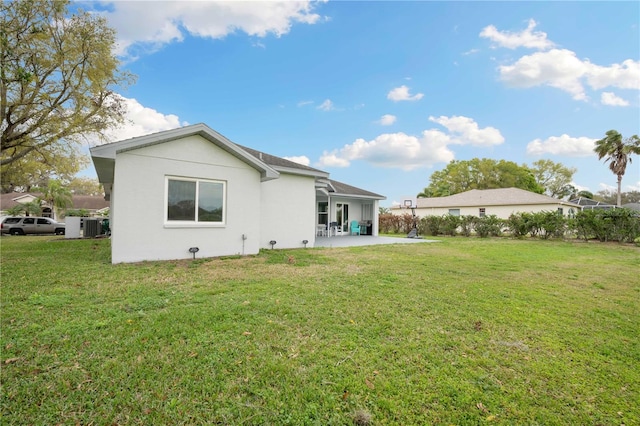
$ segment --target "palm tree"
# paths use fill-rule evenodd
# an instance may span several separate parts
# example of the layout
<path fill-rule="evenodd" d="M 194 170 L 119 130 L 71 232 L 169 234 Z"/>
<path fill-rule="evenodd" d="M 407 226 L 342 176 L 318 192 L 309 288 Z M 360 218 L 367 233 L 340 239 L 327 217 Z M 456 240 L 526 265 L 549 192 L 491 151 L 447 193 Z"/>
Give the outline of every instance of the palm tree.
<path fill-rule="evenodd" d="M 56 219 L 55 210 L 58 209 L 64 209 L 71 206 L 73 204 L 72 195 L 69 189 L 62 186 L 61 182 L 57 180 L 49 180 L 46 187 L 43 189 L 43 193 L 41 199 L 50 205 L 54 213 L 54 219 Z"/>
<path fill-rule="evenodd" d="M 610 130 L 606 133 L 606 137 L 595 142 L 595 146 L 594 150 L 597 154 L 599 159 L 605 158 L 605 163 L 609 161 L 609 168 L 617 177 L 617 206 L 621 207 L 621 184 L 622 178 L 625 173 L 627 164 L 631 162 L 631 154 L 640 155 L 640 138 L 636 135 L 623 139 L 622 135 L 615 130 Z"/>
<path fill-rule="evenodd" d="M 36 200 L 26 203 L 19 203 L 12 207 L 6 210 L 6 213 L 11 216 L 19 216 L 23 214 L 27 216 L 32 214 L 36 216 L 41 215 L 42 211 L 40 205 L 40 203 Z"/>
<path fill-rule="evenodd" d="M 419 198 L 429 198 L 432 196 L 432 192 L 430 188 L 429 187 L 425 187 L 422 192 L 418 193 L 416 197 Z"/>

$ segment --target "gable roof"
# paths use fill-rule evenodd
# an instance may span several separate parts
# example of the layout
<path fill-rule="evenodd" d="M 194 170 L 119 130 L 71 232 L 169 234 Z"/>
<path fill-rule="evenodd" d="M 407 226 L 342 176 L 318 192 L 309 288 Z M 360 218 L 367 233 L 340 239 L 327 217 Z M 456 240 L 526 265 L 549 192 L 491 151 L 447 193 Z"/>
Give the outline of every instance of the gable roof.
<path fill-rule="evenodd" d="M 387 198 L 381 195 L 352 186 L 345 183 L 330 179 L 328 179 L 327 185 L 327 189 L 330 195 L 341 196 L 345 196 L 358 198 L 375 199 L 383 200 Z"/>
<path fill-rule="evenodd" d="M 110 207 L 110 202 L 106 200 L 103 196 L 77 195 L 72 196 L 73 204 L 73 208 L 78 209 L 97 210 L 101 210 L 105 208 Z"/>
<path fill-rule="evenodd" d="M 35 200 L 41 194 L 22 193 L 14 192 L 8 193 L 0 194 L 0 210 L 6 210 L 11 208 L 21 203 L 29 202 Z"/>
<path fill-rule="evenodd" d="M 243 161 L 260 172 L 262 181 L 275 179 L 280 175 L 277 171 L 260 159 L 250 154 L 239 146 L 203 123 L 197 124 L 169 130 L 93 147 L 90 150 L 100 183 L 112 183 L 114 178 L 114 171 L 116 154 L 168 142 L 195 135 L 201 136 L 232 155 Z"/>
<path fill-rule="evenodd" d="M 452 207 L 496 206 L 507 205 L 524 205 L 547 204 L 565 205 L 580 208 L 578 204 L 568 202 L 517 188 L 500 188 L 481 190 L 476 189 L 444 197 L 417 198 L 417 208 Z"/>
<path fill-rule="evenodd" d="M 280 172 L 315 176 L 320 177 L 328 177 L 329 173 L 298 163 L 279 157 L 256 150 L 251 148 L 236 144 L 239 147 L 256 158 L 272 167 L 276 170 Z"/>

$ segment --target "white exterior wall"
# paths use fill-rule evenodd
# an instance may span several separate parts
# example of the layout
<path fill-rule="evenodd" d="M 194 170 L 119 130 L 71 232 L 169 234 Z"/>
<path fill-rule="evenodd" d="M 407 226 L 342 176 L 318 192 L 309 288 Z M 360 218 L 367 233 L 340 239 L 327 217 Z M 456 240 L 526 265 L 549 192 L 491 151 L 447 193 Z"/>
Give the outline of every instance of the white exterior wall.
<path fill-rule="evenodd" d="M 571 207 L 559 204 L 535 204 L 530 205 L 489 206 L 481 206 L 485 208 L 485 216 L 494 215 L 502 219 L 508 219 L 511 214 L 525 212 L 529 213 L 548 212 L 556 212 L 558 208 L 563 208 L 563 216 L 567 216 Z M 465 216 L 469 215 L 478 217 L 480 206 L 476 207 L 449 207 L 427 208 L 416 208 L 415 212 L 418 217 L 433 216 L 441 216 L 449 213 L 450 209 L 460 209 L 460 216 Z M 402 215 L 406 213 L 411 214 L 411 209 L 393 209 L 392 213 L 396 215 Z M 578 213 L 575 207 L 573 212 Z"/>
<path fill-rule="evenodd" d="M 260 208 L 260 217 L 262 234 L 260 240 L 260 248 L 271 248 L 270 241 L 274 239 L 277 243 L 274 248 L 279 249 L 304 247 L 303 240 L 308 240 L 307 247 L 314 247 L 316 228 L 316 220 L 315 177 L 286 174 L 282 173 L 278 179 L 262 183 L 262 202 Z"/>
<path fill-rule="evenodd" d="M 191 136 L 183 139 L 141 148 L 117 154 L 112 199 L 112 263 L 192 258 L 189 247 L 199 247 L 196 258 L 241 254 L 256 254 L 260 249 L 260 221 L 261 190 L 260 173 L 239 159 L 199 136 Z M 226 182 L 225 218 L 226 222 L 223 226 L 181 225 L 165 224 L 166 200 L 166 176 L 220 180 Z M 248 238 L 243 241 L 243 233 Z"/>

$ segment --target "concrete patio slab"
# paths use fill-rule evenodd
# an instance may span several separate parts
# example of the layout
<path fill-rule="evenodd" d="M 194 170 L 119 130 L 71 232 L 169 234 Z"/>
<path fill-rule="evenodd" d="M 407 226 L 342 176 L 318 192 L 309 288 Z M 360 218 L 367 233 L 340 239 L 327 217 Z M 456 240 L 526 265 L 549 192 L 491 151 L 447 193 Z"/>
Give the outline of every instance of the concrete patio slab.
<path fill-rule="evenodd" d="M 373 245 L 394 244 L 405 244 L 424 243 L 437 242 L 439 241 L 420 238 L 384 237 L 386 236 L 350 236 L 316 237 L 315 247 L 324 247 L 328 248 L 335 247 L 352 247 Z"/>

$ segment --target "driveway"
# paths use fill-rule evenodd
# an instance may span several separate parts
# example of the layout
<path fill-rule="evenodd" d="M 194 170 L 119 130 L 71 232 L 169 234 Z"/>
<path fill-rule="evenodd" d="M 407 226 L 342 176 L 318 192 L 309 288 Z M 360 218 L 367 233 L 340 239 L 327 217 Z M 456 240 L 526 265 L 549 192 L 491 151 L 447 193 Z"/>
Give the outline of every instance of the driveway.
<path fill-rule="evenodd" d="M 387 244 L 410 244 L 421 243 L 438 242 L 435 240 L 431 240 L 420 238 L 392 237 L 380 236 L 350 236 L 316 237 L 315 247 L 350 247 Z"/>

